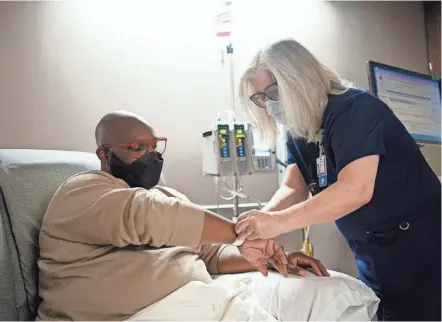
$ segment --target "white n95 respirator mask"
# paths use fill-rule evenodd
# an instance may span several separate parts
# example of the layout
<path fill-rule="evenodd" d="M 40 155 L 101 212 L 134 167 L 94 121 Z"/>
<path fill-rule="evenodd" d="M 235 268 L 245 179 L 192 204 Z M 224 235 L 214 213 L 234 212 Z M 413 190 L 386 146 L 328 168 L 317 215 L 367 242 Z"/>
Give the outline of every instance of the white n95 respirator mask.
<path fill-rule="evenodd" d="M 275 121 L 283 125 L 287 125 L 288 123 L 286 115 L 282 106 L 280 102 L 281 101 L 268 100 L 265 102 L 267 113 L 275 119 Z"/>

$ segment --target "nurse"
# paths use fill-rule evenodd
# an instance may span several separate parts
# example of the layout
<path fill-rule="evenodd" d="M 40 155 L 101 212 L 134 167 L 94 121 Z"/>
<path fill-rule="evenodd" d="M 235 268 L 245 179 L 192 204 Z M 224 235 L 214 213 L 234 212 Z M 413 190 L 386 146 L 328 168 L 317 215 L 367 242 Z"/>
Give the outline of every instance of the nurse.
<path fill-rule="evenodd" d="M 244 213 L 239 217 L 236 229 L 240 239 L 270 238 L 304 227 L 334 221 L 354 253 L 359 271 L 358 277 L 376 292 L 382 301 L 377 315 L 380 320 L 441 320 L 441 184 L 404 126 L 385 103 L 371 94 L 344 84 L 335 73 L 322 64 L 305 48 L 294 40 L 284 40 L 273 44 L 260 51 L 242 77 L 240 87 L 242 105 L 250 121 L 269 142 L 275 142 L 277 121 L 287 128 L 288 165 L 284 182 L 265 208 Z"/>

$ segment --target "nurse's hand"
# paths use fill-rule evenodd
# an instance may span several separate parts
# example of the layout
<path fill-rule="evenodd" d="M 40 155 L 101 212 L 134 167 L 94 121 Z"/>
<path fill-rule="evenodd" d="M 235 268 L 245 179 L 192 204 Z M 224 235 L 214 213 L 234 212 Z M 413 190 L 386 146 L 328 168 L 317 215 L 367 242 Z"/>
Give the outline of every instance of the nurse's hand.
<path fill-rule="evenodd" d="M 281 225 L 277 221 L 276 216 L 270 213 L 257 210 L 252 210 L 239 215 L 235 229 L 238 236 L 237 240 L 243 241 L 244 240 L 267 239 L 276 237 L 282 234 L 283 231 Z"/>

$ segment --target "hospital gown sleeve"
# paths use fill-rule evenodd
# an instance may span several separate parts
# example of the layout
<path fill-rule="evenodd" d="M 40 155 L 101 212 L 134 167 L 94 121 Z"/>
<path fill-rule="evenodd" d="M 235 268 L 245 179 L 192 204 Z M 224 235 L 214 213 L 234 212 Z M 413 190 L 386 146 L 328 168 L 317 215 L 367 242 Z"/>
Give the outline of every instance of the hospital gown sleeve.
<path fill-rule="evenodd" d="M 378 155 L 382 156 L 386 154 L 386 150 L 384 142 L 384 130 L 382 124 L 383 105 L 375 98 L 368 94 L 360 94 L 355 97 L 351 97 L 338 106 L 332 107 L 325 126 L 329 133 L 329 139 L 334 156 L 337 174 L 350 163 L 364 157 L 374 155 Z"/>
<path fill-rule="evenodd" d="M 218 260 L 221 253 L 227 245 L 217 245 L 212 244 L 208 245 L 204 245 L 202 246 L 199 254 L 199 258 L 205 262 L 209 274 L 213 275 L 217 275 L 219 274 L 218 269 Z"/>
<path fill-rule="evenodd" d="M 150 245 L 155 247 L 168 246 L 186 246 L 193 247 L 198 246 L 202 234 L 204 221 L 204 209 L 188 201 L 168 197 L 154 189 L 130 188 L 122 181 L 102 172 L 87 172 L 70 178 L 58 191 L 51 202 L 42 225 L 42 231 L 59 239 L 82 243 L 98 245 L 113 245 L 119 247 L 130 245 Z"/>

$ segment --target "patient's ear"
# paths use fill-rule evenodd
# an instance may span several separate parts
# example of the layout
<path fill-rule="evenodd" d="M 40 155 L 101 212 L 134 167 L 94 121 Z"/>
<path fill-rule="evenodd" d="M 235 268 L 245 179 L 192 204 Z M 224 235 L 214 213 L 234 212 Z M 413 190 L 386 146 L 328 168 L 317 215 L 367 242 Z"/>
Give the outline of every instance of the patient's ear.
<path fill-rule="evenodd" d="M 96 153 L 96 154 L 100 160 L 106 159 L 106 151 L 102 148 L 97 148 Z"/>
<path fill-rule="evenodd" d="M 105 149 L 101 148 L 97 148 L 96 153 L 100 161 L 101 165 L 101 170 L 103 171 L 107 171 L 108 169 L 108 159 L 107 152 Z"/>

